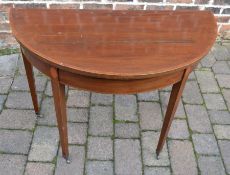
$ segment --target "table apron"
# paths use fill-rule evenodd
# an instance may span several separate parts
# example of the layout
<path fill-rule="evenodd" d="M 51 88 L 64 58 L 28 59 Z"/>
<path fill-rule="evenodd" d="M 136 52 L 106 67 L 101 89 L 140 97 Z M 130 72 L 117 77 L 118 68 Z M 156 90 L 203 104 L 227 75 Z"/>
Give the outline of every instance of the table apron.
<path fill-rule="evenodd" d="M 73 87 L 91 91 L 102 93 L 125 94 L 130 94 L 149 91 L 161 88 L 175 83 L 181 80 L 184 73 L 184 69 L 178 70 L 177 71 L 164 74 L 154 77 L 150 78 L 138 79 L 129 79 L 131 80 L 126 79 L 122 80 L 116 79 L 109 79 L 92 77 L 70 72 L 59 68 L 58 68 L 58 78 L 60 83 L 68 85 Z M 40 57 L 21 46 L 23 52 L 30 63 L 40 71 L 48 76 L 52 78 L 50 72 L 50 68 L 55 66 L 42 61 Z"/>

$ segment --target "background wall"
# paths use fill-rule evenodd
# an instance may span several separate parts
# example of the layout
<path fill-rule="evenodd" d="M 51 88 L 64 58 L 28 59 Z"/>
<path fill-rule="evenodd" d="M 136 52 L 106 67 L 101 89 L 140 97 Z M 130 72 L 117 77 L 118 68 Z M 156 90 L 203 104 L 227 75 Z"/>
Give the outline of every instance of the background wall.
<path fill-rule="evenodd" d="M 83 9 L 105 9 L 122 10 L 126 9 L 131 10 L 170 10 L 194 9 L 201 10 L 211 10 L 215 15 L 217 19 L 218 25 L 218 30 L 221 37 L 226 39 L 230 39 L 230 0 L 97 0 L 93 1 L 87 0 L 41 0 L 0 0 L 0 47 L 6 47 L 13 44 L 15 42 L 10 33 L 10 30 L 8 16 L 8 12 L 10 7 L 26 8 L 60 8 Z"/>

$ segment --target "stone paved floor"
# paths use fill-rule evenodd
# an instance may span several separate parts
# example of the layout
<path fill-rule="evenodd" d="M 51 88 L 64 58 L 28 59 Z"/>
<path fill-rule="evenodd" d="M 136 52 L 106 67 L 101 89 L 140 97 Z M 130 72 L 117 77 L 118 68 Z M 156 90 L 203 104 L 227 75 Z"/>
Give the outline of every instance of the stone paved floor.
<path fill-rule="evenodd" d="M 230 45 L 222 46 L 216 44 L 211 51 L 201 62 L 198 67 L 189 77 L 182 99 L 171 128 L 169 136 L 159 159 L 155 159 L 155 150 L 171 87 L 148 93 L 129 95 L 103 95 L 69 88 L 67 104 L 68 109 L 69 140 L 72 163 L 67 165 L 61 155 L 58 133 L 54 111 L 50 82 L 48 78 L 35 70 L 37 88 L 41 110 L 44 118 L 36 118 L 34 113 L 23 66 L 19 54 L 0 56 L 0 175 L 7 175 L 73 175 L 142 175 L 167 175 L 171 174 L 180 175 L 194 175 L 198 174 L 211 175 L 219 175 L 230 174 L 230 52 Z"/>

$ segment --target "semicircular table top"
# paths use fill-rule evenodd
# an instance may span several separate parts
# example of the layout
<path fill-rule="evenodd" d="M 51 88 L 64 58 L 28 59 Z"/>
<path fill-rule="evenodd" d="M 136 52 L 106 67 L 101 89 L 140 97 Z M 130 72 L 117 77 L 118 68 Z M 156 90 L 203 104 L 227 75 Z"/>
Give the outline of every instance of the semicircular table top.
<path fill-rule="evenodd" d="M 186 10 L 180 11 L 123 11 L 101 10 L 61 10 L 55 9 L 50 10 L 46 9 L 11 9 L 10 18 L 12 31 L 18 42 L 32 52 L 39 56 L 40 59 L 59 68 L 84 75 L 102 78 L 123 79 L 135 79 L 152 77 L 184 68 L 199 61 L 202 57 L 206 55 L 215 41 L 217 30 L 216 20 L 210 11 L 190 11 Z"/>

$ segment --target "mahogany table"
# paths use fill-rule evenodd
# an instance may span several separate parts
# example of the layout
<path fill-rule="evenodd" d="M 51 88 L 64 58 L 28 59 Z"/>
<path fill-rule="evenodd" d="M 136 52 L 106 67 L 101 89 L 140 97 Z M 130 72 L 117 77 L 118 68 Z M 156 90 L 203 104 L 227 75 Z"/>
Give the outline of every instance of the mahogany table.
<path fill-rule="evenodd" d="M 206 55 L 214 43 L 217 35 L 217 27 L 215 19 L 212 13 L 208 11 L 124 11 L 98 10 L 58 10 L 36 9 L 17 9 L 15 8 L 10 10 L 10 20 L 12 32 L 20 45 L 35 112 L 38 114 L 39 110 L 33 75 L 32 65 L 51 78 L 52 88 L 63 156 L 67 161 L 69 157 L 68 145 L 67 122 L 66 110 L 65 87 L 67 85 L 86 90 L 103 93 L 126 94 L 148 91 L 164 87 L 173 84 L 168 106 L 164 120 L 156 152 L 157 157 L 158 156 L 164 144 L 187 79 L 190 73 L 198 63 L 202 57 Z"/>

